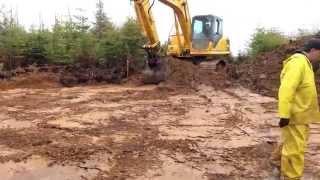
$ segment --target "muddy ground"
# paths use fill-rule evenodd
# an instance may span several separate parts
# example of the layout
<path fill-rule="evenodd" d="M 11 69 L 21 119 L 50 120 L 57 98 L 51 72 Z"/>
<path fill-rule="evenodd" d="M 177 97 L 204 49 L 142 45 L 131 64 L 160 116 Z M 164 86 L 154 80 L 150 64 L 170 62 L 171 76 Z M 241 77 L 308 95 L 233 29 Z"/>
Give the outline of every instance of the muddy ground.
<path fill-rule="evenodd" d="M 12 86 L 8 83 L 0 93 L 0 168 L 1 180 L 122 180 L 126 179 L 135 180 L 239 180 L 272 179 L 272 169 L 269 163 L 270 156 L 279 136 L 276 114 L 276 100 L 253 93 L 242 87 L 232 87 L 220 90 L 204 84 L 193 88 L 189 88 L 170 85 L 146 86 L 140 86 L 127 84 L 121 85 L 101 85 L 66 88 L 53 83 L 45 84 L 40 83 L 38 87 Z M 320 169 L 320 126 L 312 126 L 309 150 L 307 154 L 306 180 L 317 179 L 315 175 Z"/>

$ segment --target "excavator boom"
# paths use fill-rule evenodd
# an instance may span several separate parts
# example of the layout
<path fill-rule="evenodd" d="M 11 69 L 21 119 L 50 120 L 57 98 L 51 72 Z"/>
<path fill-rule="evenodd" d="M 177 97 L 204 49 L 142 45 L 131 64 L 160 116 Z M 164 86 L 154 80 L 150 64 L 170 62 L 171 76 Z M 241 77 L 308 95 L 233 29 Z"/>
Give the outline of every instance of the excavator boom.
<path fill-rule="evenodd" d="M 179 27 L 176 28 L 177 33 L 179 30 L 178 28 L 180 27 L 184 41 L 182 45 L 182 49 L 183 53 L 190 53 L 191 45 L 192 42 L 191 37 L 191 26 L 192 24 L 188 5 L 187 0 L 158 0 L 161 2 L 172 8 L 174 12 L 175 17 L 178 22 Z M 176 34 L 179 35 L 181 34 Z"/>
<path fill-rule="evenodd" d="M 149 0 L 134 0 L 134 5 L 137 16 L 138 21 L 145 35 L 148 39 L 148 44 L 145 45 L 145 48 L 155 48 L 160 45 L 159 37 L 157 31 L 154 19 L 152 13 L 151 9 L 153 5 L 150 4 Z"/>

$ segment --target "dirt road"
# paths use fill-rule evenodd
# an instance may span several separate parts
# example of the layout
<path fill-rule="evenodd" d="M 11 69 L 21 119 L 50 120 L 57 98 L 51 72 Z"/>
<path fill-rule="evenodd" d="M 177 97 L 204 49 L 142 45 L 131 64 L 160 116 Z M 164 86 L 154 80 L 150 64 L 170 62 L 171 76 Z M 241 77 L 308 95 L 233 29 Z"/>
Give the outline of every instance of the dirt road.
<path fill-rule="evenodd" d="M 275 99 L 255 94 L 244 88 L 217 90 L 207 86 L 200 86 L 196 91 L 177 87 L 155 86 L 143 86 L 139 87 L 127 85 L 121 86 L 105 85 L 68 88 L 32 89 L 13 89 L 0 92 L 0 168 L 1 180 L 76 180 L 87 179 L 98 180 L 102 179 L 111 180 L 131 179 L 136 180 L 237 180 L 270 179 L 271 169 L 268 163 L 272 149 L 278 139 L 279 131 L 277 124 Z M 307 156 L 306 179 L 312 179 L 313 174 L 320 169 L 320 127 L 312 126 L 312 136 Z"/>

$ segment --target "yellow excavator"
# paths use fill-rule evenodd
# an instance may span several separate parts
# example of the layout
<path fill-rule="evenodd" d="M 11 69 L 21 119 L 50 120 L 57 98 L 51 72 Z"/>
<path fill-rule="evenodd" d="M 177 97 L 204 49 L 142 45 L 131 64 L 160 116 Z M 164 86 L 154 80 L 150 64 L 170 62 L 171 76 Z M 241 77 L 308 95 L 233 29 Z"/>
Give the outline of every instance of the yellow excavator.
<path fill-rule="evenodd" d="M 174 13 L 175 31 L 175 35 L 170 35 L 168 42 L 167 55 L 172 57 L 191 61 L 196 64 L 198 64 L 203 61 L 222 59 L 230 55 L 230 43 L 228 38 L 223 35 L 223 20 L 219 17 L 212 15 L 199 15 L 195 16 L 191 19 L 187 0 L 158 0 L 172 9 Z M 148 39 L 148 43 L 143 46 L 147 53 L 147 66 L 148 70 L 144 72 L 147 78 L 150 83 L 157 83 L 166 79 L 166 69 L 163 61 L 160 55 L 161 46 L 154 18 L 152 14 L 152 9 L 156 0 L 151 1 L 147 0 L 130 0 L 133 1 L 137 18 L 143 32 Z M 226 61 L 219 61 L 217 64 L 224 66 L 226 65 Z"/>

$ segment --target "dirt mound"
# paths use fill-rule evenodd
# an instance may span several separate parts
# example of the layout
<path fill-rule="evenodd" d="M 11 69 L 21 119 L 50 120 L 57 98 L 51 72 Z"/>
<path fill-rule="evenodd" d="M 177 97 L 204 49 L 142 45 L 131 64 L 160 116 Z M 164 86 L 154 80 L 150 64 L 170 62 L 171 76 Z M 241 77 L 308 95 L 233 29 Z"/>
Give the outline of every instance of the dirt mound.
<path fill-rule="evenodd" d="M 195 88 L 199 85 L 203 84 L 208 85 L 217 89 L 222 89 L 233 86 L 241 85 L 252 90 L 257 93 L 273 97 L 277 97 L 277 93 L 280 82 L 280 75 L 283 60 L 290 56 L 304 45 L 306 41 L 314 37 L 315 36 L 306 36 L 308 37 L 303 37 L 296 40 L 292 40 L 287 44 L 283 45 L 272 51 L 260 54 L 254 58 L 248 59 L 244 62 L 239 64 L 229 64 L 226 69 L 217 72 L 214 67 L 214 62 L 204 62 L 199 65 L 194 65 L 192 62 L 171 58 L 168 61 L 170 72 L 166 83 L 193 88 Z M 320 82 L 318 86 L 320 90 Z"/>
<path fill-rule="evenodd" d="M 112 69 L 100 67 L 95 65 L 90 65 L 76 64 L 74 65 L 66 66 L 62 72 L 60 76 L 59 80 L 61 84 L 68 87 L 80 84 L 91 84 L 103 82 L 111 83 L 115 83 L 117 84 L 121 82 L 121 81 L 125 76 L 125 71 L 120 68 L 110 68 Z"/>
<path fill-rule="evenodd" d="M 59 87 L 63 86 L 70 87 L 78 85 L 88 84 L 107 83 L 113 83 L 118 84 L 122 82 L 125 77 L 125 72 L 118 68 L 107 68 L 101 67 L 94 65 L 91 66 L 79 64 L 75 64 L 73 65 L 59 65 L 61 66 L 53 65 L 32 65 L 24 67 L 20 67 L 10 70 L 0 71 L 0 90 L 12 89 L 15 88 L 33 88 L 38 89 Z"/>
<path fill-rule="evenodd" d="M 39 66 L 35 65 L 32 65 L 24 67 L 19 67 L 15 69 L 9 70 L 0 71 L 0 90 L 5 90 L 17 88 L 24 88 L 39 89 L 52 88 L 61 87 L 61 84 L 59 82 L 59 75 L 63 67 L 64 66 L 47 65 L 43 65 Z"/>
<path fill-rule="evenodd" d="M 232 86 L 231 79 L 232 75 L 230 74 L 231 70 L 230 67 L 217 72 L 215 69 L 215 62 L 204 62 L 199 65 L 195 65 L 191 62 L 178 59 L 171 58 L 168 60 L 169 68 L 169 74 L 168 79 L 166 83 L 175 85 L 184 86 L 191 88 L 195 88 L 199 85 L 203 84 L 211 86 L 215 88 L 224 88 Z"/>
<path fill-rule="evenodd" d="M 268 96 L 277 97 L 277 93 L 280 82 L 280 74 L 282 67 L 282 62 L 288 57 L 301 48 L 305 43 L 308 40 L 313 37 L 304 37 L 294 41 L 290 41 L 289 43 L 282 46 L 272 51 L 260 54 L 256 58 L 248 60 L 244 63 L 240 64 L 237 68 L 237 74 L 239 78 L 234 80 L 244 86 L 260 94 L 266 95 Z"/>
<path fill-rule="evenodd" d="M 54 88 L 61 87 L 60 82 L 59 84 L 58 78 L 55 73 L 38 72 L 36 73 L 31 73 L 18 76 L 14 77 L 10 79 L 5 79 L 0 81 L 0 90 L 5 90 L 19 88 L 41 89 L 48 88 Z"/>

